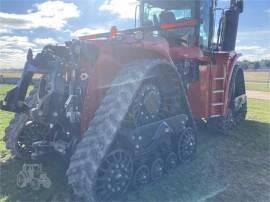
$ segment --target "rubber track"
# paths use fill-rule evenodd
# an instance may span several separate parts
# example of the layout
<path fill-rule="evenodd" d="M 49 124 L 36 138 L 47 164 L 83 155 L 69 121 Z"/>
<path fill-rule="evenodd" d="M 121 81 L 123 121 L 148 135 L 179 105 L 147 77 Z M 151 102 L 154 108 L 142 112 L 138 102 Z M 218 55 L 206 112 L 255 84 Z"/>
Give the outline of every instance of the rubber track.
<path fill-rule="evenodd" d="M 165 60 L 157 59 L 155 60 L 145 60 L 132 63 L 127 65 L 120 71 L 119 75 L 112 83 L 112 87 L 107 92 L 93 120 L 91 121 L 90 126 L 84 135 L 80 143 L 78 143 L 77 148 L 70 161 L 70 165 L 67 171 L 68 182 L 72 187 L 75 195 L 79 200 L 88 201 L 95 201 L 94 190 L 95 176 L 99 167 L 101 164 L 103 159 L 107 153 L 116 136 L 117 131 L 120 127 L 121 123 L 125 116 L 142 81 L 155 66 L 162 64 L 170 64 Z"/>
<path fill-rule="evenodd" d="M 13 119 L 10 121 L 9 126 L 5 129 L 5 133 L 4 140 L 6 144 L 6 148 L 10 150 L 12 155 L 13 155 L 18 158 L 23 158 L 16 150 L 15 148 L 16 142 L 17 137 L 20 132 L 29 119 L 29 115 L 25 113 L 16 113 Z M 31 108 L 35 106 L 37 102 L 37 89 L 35 86 L 34 88 L 30 93 L 28 97 L 27 97 L 25 101 L 27 105 Z"/>

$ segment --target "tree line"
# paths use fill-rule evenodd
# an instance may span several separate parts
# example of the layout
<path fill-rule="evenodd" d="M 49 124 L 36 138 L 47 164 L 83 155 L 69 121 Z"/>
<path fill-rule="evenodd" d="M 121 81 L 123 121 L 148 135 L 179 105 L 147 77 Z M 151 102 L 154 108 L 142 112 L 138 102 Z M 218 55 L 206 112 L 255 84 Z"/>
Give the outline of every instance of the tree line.
<path fill-rule="evenodd" d="M 266 59 L 258 61 L 250 61 L 246 60 L 240 61 L 238 63 L 242 69 L 243 68 L 245 70 L 253 70 L 266 69 L 270 69 L 270 60 Z"/>

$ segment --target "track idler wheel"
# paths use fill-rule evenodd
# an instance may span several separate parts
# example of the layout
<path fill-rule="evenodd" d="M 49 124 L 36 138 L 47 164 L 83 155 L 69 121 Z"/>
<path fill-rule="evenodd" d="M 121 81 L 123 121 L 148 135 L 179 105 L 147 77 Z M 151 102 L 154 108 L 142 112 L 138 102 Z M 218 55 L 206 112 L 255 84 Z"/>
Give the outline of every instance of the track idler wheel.
<path fill-rule="evenodd" d="M 98 171 L 95 190 L 96 197 L 98 201 L 105 201 L 111 199 L 115 199 L 119 195 L 123 193 L 127 190 L 132 179 L 133 173 L 133 160 L 131 156 L 127 150 L 117 149 L 108 154 L 105 158 Z"/>
<path fill-rule="evenodd" d="M 165 169 L 167 172 L 171 170 L 177 166 L 177 156 L 175 152 L 170 152 L 167 157 L 165 163 Z"/>
<path fill-rule="evenodd" d="M 178 157 L 181 163 L 182 162 L 192 158 L 196 150 L 196 138 L 195 133 L 192 128 L 188 127 L 182 133 L 179 139 L 178 146 Z"/>
<path fill-rule="evenodd" d="M 49 129 L 47 126 L 37 123 L 38 122 L 28 121 L 22 129 L 17 135 L 16 139 L 15 149 L 16 153 L 20 155 L 21 158 L 27 159 L 31 159 L 31 154 L 34 152 L 33 143 L 39 141 L 43 140 L 46 136 L 47 132 L 48 134 Z"/>
<path fill-rule="evenodd" d="M 153 163 L 151 167 L 151 179 L 154 181 L 156 181 L 160 179 L 163 174 L 164 170 L 164 163 L 163 159 L 159 158 L 157 159 L 153 162 Z"/>
<path fill-rule="evenodd" d="M 150 178 L 150 170 L 148 166 L 146 165 L 141 165 L 137 170 L 135 173 L 133 181 L 133 187 L 136 189 L 147 184 L 148 182 L 149 184 Z"/>

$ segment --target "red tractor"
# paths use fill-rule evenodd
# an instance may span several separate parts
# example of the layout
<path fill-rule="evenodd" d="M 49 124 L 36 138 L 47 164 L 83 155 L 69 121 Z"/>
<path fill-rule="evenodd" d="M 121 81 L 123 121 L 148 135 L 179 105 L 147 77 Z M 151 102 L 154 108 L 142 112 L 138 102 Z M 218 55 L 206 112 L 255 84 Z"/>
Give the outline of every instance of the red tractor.
<path fill-rule="evenodd" d="M 239 14 L 243 11 L 243 0 L 231 0 L 229 8 L 225 9 L 217 8 L 217 0 L 140 0 L 136 15 L 141 26 L 119 32 L 115 26 L 110 32 L 80 37 L 80 39 L 67 42 L 63 45 L 49 45 L 44 47 L 42 52 L 33 57 L 32 50 L 28 51 L 27 59 L 22 76 L 16 87 L 9 91 L 1 105 L 1 109 L 17 113 L 6 130 L 5 142 L 15 156 L 25 159 L 40 159 L 50 153 L 58 152 L 71 160 L 67 173 L 68 182 L 73 189 L 75 195 L 86 201 L 96 200 L 101 201 L 113 199 L 132 187 L 137 188 L 151 181 L 158 180 L 163 174 L 176 166 L 177 162 L 183 162 L 193 157 L 196 150 L 196 123 L 202 121 L 225 134 L 240 121 L 245 119 L 247 108 L 243 70 L 236 64 L 239 56 L 235 51 Z M 42 74 L 38 88 L 27 97 L 27 90 L 35 73 Z M 216 22 L 216 12 L 220 15 L 219 23 Z M 214 31 L 217 24 L 218 30 Z"/>

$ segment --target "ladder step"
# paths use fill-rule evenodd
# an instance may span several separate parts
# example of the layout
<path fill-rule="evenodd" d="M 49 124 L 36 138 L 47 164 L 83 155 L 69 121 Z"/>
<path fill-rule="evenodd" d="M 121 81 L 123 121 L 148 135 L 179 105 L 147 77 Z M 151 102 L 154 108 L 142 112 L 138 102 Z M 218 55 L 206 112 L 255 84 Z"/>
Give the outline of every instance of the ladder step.
<path fill-rule="evenodd" d="M 221 106 L 225 104 L 222 102 L 218 103 L 212 103 L 212 106 Z"/>
<path fill-rule="evenodd" d="M 224 93 L 224 90 L 213 90 L 213 94 L 222 93 Z"/>
<path fill-rule="evenodd" d="M 217 114 L 215 115 L 211 115 L 210 118 L 215 118 L 223 116 L 221 115 Z"/>
<path fill-rule="evenodd" d="M 214 77 L 213 80 L 224 80 L 226 78 L 222 77 Z"/>

